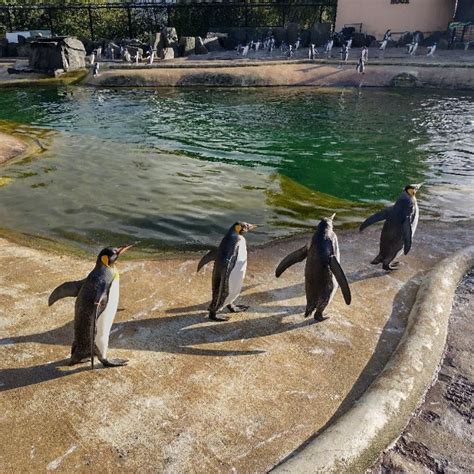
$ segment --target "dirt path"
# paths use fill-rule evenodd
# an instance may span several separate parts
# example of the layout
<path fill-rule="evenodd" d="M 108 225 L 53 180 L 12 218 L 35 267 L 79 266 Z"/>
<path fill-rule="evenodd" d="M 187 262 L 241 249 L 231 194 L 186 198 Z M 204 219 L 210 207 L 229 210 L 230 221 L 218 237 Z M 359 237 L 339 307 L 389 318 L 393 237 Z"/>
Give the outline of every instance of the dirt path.
<path fill-rule="evenodd" d="M 472 322 L 474 311 L 474 273 L 472 272 L 464 280 L 458 289 L 451 315 L 446 354 L 436 382 L 429 391 L 424 402 L 416 416 L 412 419 L 394 447 L 382 455 L 381 462 L 370 472 L 375 473 L 404 472 L 408 473 L 419 472 L 434 472 L 438 473 L 455 472 L 472 472 L 474 464 L 473 398 L 474 394 L 474 351 L 472 343 L 474 334 Z"/>
<path fill-rule="evenodd" d="M 329 319 L 317 325 L 305 319 L 301 263 L 276 280 L 272 274 L 280 258 L 305 243 L 307 237 L 285 240 L 250 252 L 246 286 L 241 301 L 251 306 L 248 313 L 233 316 L 227 323 L 209 323 L 205 309 L 209 301 L 211 267 L 196 276 L 197 258 L 179 258 L 154 261 L 121 261 L 121 303 L 111 337 L 110 356 L 130 358 L 130 364 L 125 368 L 90 371 L 87 364 L 70 368 L 66 366 L 72 335 L 73 300 L 64 300 L 49 309 L 46 302 L 50 290 L 65 280 L 82 278 L 92 267 L 95 256 L 86 261 L 30 249 L 0 239 L 0 387 L 3 392 L 0 399 L 0 463 L 2 470 L 15 472 L 61 468 L 66 471 L 223 472 L 266 472 L 321 427 L 349 408 L 378 373 L 404 330 L 404 322 L 417 290 L 421 275 L 441 258 L 466 244 L 474 229 L 474 222 L 453 225 L 422 222 L 411 252 L 398 272 L 389 275 L 367 263 L 374 256 L 380 230 L 373 228 L 362 235 L 350 230 L 339 233 L 342 263 L 352 287 L 353 305 L 346 307 L 339 292 L 328 312 Z"/>

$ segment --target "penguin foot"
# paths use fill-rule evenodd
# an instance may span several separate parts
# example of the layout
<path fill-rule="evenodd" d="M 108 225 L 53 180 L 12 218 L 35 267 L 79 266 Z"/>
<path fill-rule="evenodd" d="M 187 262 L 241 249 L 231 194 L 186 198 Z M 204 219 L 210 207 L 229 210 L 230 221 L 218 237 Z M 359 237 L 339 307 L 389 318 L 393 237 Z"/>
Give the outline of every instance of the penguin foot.
<path fill-rule="evenodd" d="M 249 308 L 249 306 L 245 305 L 237 305 L 229 304 L 228 306 L 227 304 L 227 309 L 232 313 L 236 313 L 243 312 L 247 311 Z"/>
<path fill-rule="evenodd" d="M 127 359 L 109 359 L 111 360 L 106 359 L 102 359 L 101 362 L 102 363 L 104 367 L 116 367 L 123 366 L 127 365 L 128 361 Z"/>
<path fill-rule="evenodd" d="M 388 265 L 391 266 L 393 268 L 397 268 L 400 264 L 402 262 L 397 261 L 393 261 Z"/>
<path fill-rule="evenodd" d="M 209 315 L 209 319 L 213 321 L 220 321 L 218 322 L 228 321 L 229 319 L 228 317 L 222 316 L 217 316 L 217 314 L 212 312 L 210 312 Z"/>
<path fill-rule="evenodd" d="M 382 268 L 387 271 L 392 271 L 397 269 L 397 266 L 393 266 L 390 264 L 383 264 Z"/>
<path fill-rule="evenodd" d="M 314 320 L 317 322 L 321 322 L 327 319 L 329 319 L 329 317 L 324 317 L 322 313 L 320 313 L 316 312 L 314 315 Z"/>

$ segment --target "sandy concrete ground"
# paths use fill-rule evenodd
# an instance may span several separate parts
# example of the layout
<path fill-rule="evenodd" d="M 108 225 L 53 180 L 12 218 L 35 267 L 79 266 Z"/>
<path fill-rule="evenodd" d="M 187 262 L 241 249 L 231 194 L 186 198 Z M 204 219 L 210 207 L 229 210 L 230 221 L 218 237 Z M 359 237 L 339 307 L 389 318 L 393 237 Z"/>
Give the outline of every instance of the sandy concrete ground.
<path fill-rule="evenodd" d="M 369 472 L 374 473 L 399 472 L 409 473 L 428 472 L 471 472 L 474 465 L 474 433 L 472 425 L 473 414 L 472 407 L 474 391 L 474 350 L 472 345 L 473 335 L 472 315 L 474 314 L 474 275 L 472 271 L 458 288 L 451 316 L 445 357 L 436 382 L 427 394 L 425 401 L 414 418 L 410 422 L 393 448 L 383 454 L 379 463 Z"/>
<path fill-rule="evenodd" d="M 25 152 L 28 146 L 20 140 L 4 133 L 0 132 L 0 165 L 21 154 Z"/>
<path fill-rule="evenodd" d="M 422 274 L 443 256 L 465 245 L 474 230 L 474 222 L 453 225 L 422 222 L 412 250 L 399 271 L 389 275 L 367 263 L 375 254 L 379 229 L 370 229 L 361 235 L 353 231 L 340 232 L 341 260 L 352 286 L 353 304 L 348 308 L 338 293 L 328 312 L 330 319 L 318 324 L 303 319 L 304 303 L 301 263 L 276 280 L 272 274 L 280 258 L 304 243 L 308 237 L 291 238 L 250 252 L 246 287 L 241 300 L 252 307 L 246 314 L 233 315 L 228 323 L 209 323 L 205 309 L 209 301 L 211 267 L 196 276 L 197 258 L 121 262 L 121 304 L 111 338 L 110 356 L 130 358 L 130 364 L 124 368 L 90 371 L 88 364 L 72 368 L 66 366 L 72 334 L 73 300 L 64 300 L 49 309 L 46 302 L 50 290 L 65 280 L 82 278 L 92 267 L 95 257 L 87 261 L 46 253 L 0 240 L 0 336 L 1 444 L 0 463 L 3 471 L 12 472 L 54 469 L 83 471 L 246 472 L 265 472 L 321 428 L 348 409 L 380 371 L 400 337 Z"/>

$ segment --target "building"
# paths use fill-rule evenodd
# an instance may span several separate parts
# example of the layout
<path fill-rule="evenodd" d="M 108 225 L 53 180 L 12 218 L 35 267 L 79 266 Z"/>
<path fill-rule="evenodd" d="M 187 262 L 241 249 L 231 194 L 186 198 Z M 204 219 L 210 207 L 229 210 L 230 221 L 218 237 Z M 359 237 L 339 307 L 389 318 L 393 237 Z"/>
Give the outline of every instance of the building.
<path fill-rule="evenodd" d="M 361 31 L 380 39 L 387 29 L 391 29 L 393 33 L 409 31 L 420 31 L 427 33 L 446 30 L 449 22 L 453 20 L 456 6 L 456 0 L 338 0 L 336 23 L 336 31 L 340 31 L 345 25 L 355 26 L 355 24 L 361 24 Z"/>

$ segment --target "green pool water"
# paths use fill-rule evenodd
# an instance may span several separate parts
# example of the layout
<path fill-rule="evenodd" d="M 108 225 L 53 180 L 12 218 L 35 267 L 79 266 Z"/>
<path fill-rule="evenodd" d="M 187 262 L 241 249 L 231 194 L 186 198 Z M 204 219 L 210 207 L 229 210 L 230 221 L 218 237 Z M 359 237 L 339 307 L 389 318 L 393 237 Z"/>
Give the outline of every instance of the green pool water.
<path fill-rule="evenodd" d="M 13 162 L 0 169 L 0 227 L 17 232 L 41 236 L 89 248 L 141 239 L 143 249 L 195 249 L 214 245 L 232 222 L 240 219 L 261 225 L 250 241 L 256 244 L 311 228 L 321 216 L 337 212 L 337 225 L 355 224 L 374 209 L 395 199 L 406 182 L 427 182 L 419 197 L 422 217 L 453 221 L 473 218 L 474 97 L 472 93 L 384 90 L 319 91 L 312 89 L 196 89 L 118 90 L 75 87 L 37 88 L 0 89 L 0 127 L 37 140 L 43 150 L 31 159 Z"/>

